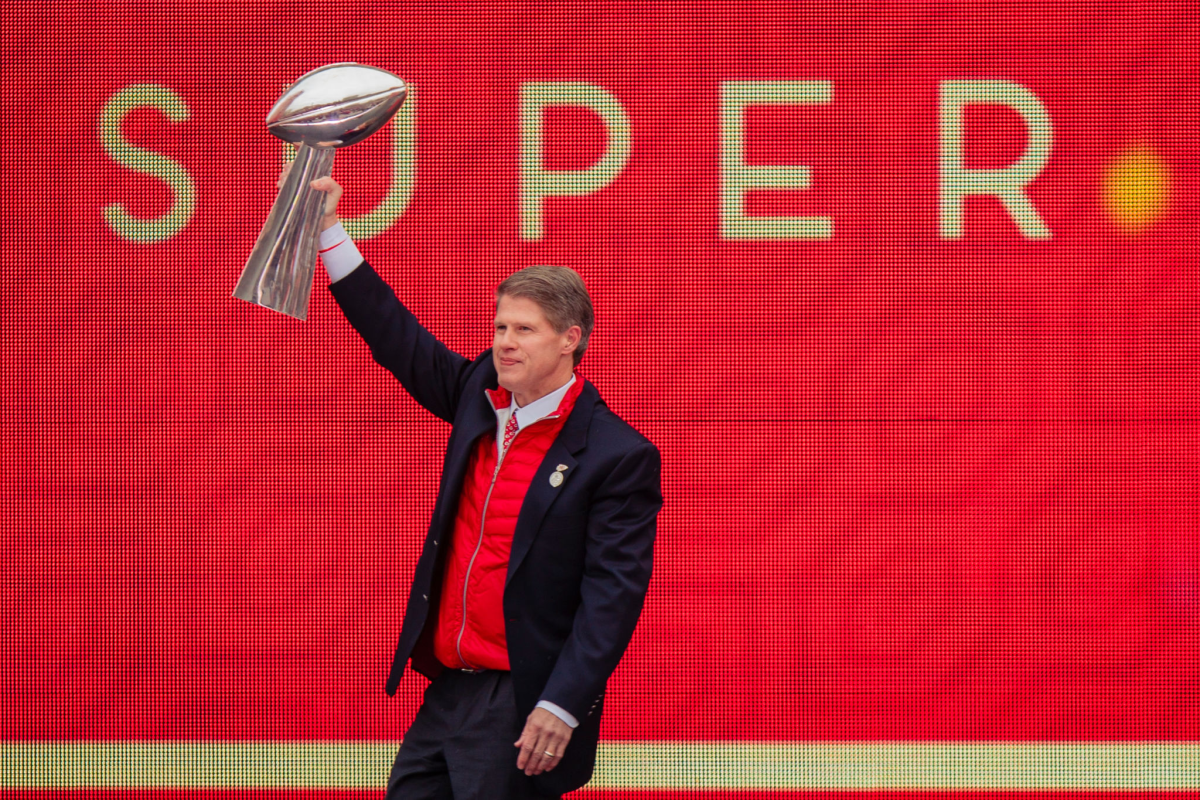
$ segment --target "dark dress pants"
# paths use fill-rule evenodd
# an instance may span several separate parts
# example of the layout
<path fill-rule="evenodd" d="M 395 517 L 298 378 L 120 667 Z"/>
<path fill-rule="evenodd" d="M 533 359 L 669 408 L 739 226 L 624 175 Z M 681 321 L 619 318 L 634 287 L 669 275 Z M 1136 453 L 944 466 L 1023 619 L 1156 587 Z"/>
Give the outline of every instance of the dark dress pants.
<path fill-rule="evenodd" d="M 422 704 L 398 751 L 388 781 L 386 800 L 548 800 L 551 796 L 536 793 L 532 779 L 516 768 L 518 750 L 514 744 L 520 736 L 525 720 L 518 717 L 510 672 L 489 670 L 475 674 L 446 669 L 427 687 Z"/>

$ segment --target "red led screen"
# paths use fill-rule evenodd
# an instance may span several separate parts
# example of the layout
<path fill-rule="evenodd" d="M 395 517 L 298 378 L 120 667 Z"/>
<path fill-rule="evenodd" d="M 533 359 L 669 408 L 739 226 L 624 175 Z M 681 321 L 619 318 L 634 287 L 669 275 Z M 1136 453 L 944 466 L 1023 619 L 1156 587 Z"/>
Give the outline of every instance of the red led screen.
<path fill-rule="evenodd" d="M 511 271 L 535 262 L 571 265 L 588 282 L 599 320 L 581 369 L 611 406 L 662 449 L 665 493 L 651 594 L 631 648 L 609 685 L 604 741 L 664 744 L 679 764 L 711 743 L 824 747 L 848 743 L 971 743 L 1003 749 L 1026 743 L 1152 744 L 1177 757 L 1200 738 L 1200 545 L 1197 533 L 1197 202 L 1200 44 L 1194 11 L 1172 4 L 561 4 L 99 3 L 7 4 L 3 74 L 8 184 L 3 286 L 3 470 L 0 474 L 6 753 L 27 743 L 396 741 L 415 712 L 425 681 L 411 674 L 391 701 L 381 691 L 436 488 L 448 427 L 421 410 L 372 360 L 331 299 L 321 268 L 304 324 L 229 297 L 274 197 L 283 150 L 261 121 L 288 82 L 318 65 L 347 60 L 387 68 L 414 87 L 401 115 L 368 141 L 339 152 L 334 169 L 359 247 L 430 330 L 471 357 L 489 347 L 494 286 Z M 706 797 L 756 786 L 644 780 L 633 770 L 603 791 Z M 12 792 L 62 790 L 45 769 L 4 778 Z M 701 753 L 696 772 L 718 777 L 733 762 Z M 1187 759 L 1162 790 L 1193 788 Z M 820 786 L 782 782 L 779 791 L 819 792 Z"/>

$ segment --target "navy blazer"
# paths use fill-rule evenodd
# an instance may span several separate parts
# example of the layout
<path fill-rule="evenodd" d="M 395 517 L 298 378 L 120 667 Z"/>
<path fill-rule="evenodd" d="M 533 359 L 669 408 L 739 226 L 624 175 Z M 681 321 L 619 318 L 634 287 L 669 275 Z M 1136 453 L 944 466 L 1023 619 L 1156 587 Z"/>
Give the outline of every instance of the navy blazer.
<path fill-rule="evenodd" d="M 594 386 L 586 381 L 574 407 L 536 473 L 521 508 L 514 533 L 503 598 L 507 645 L 517 706 L 522 722 L 540 700 L 548 700 L 580 720 L 558 767 L 536 778 L 542 792 L 565 793 L 586 783 L 593 771 L 606 683 L 631 639 L 650 580 L 657 515 L 662 505 L 659 450 L 607 407 Z M 472 361 L 452 351 L 424 328 L 367 262 L 329 287 L 347 318 L 369 346 L 374 360 L 390 371 L 421 406 L 452 425 L 438 493 L 422 554 L 417 564 L 399 640 L 385 688 L 393 696 L 410 657 L 414 668 L 432 679 L 442 668 L 432 654 L 433 621 L 443 572 L 442 555 L 447 551 L 470 454 L 479 438 L 496 430 L 496 416 L 483 391 L 499 386 L 490 348 Z M 566 465 L 560 486 L 551 485 L 550 476 L 559 465 Z"/>

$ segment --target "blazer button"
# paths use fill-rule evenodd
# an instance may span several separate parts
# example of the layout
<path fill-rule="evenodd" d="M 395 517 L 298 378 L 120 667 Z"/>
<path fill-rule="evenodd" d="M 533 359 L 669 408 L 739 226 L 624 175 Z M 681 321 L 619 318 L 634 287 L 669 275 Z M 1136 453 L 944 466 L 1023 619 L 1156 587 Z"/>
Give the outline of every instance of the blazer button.
<path fill-rule="evenodd" d="M 439 543 L 438 540 L 433 540 L 433 543 L 436 547 Z"/>
<path fill-rule="evenodd" d="M 423 598 L 426 602 L 428 600 L 428 596 L 423 594 Z"/>

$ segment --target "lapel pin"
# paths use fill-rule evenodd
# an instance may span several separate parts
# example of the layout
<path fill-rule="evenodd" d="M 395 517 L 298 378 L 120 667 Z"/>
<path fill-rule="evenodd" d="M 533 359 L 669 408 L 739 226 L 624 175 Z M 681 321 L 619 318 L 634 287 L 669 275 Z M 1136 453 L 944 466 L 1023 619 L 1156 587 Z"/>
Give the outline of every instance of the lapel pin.
<path fill-rule="evenodd" d="M 564 474 L 560 471 L 554 471 L 549 478 L 550 485 L 555 488 L 559 487 L 564 482 Z"/>

